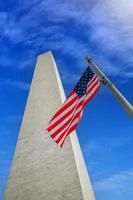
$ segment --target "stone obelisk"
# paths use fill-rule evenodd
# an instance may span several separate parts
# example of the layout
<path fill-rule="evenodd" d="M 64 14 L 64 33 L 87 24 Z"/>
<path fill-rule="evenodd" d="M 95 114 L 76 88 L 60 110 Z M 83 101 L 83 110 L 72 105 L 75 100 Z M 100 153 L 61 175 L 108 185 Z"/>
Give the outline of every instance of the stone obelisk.
<path fill-rule="evenodd" d="M 72 133 L 65 143 L 64 147 L 60 150 L 58 146 L 54 143 L 45 129 L 51 116 L 55 113 L 65 99 L 64 91 L 62 85 L 55 61 L 51 52 L 48 52 L 39 56 L 37 62 L 28 98 L 20 131 L 15 153 L 5 193 L 5 200 L 95 200 L 89 177 L 86 168 L 77 137 L 76 132 Z"/>

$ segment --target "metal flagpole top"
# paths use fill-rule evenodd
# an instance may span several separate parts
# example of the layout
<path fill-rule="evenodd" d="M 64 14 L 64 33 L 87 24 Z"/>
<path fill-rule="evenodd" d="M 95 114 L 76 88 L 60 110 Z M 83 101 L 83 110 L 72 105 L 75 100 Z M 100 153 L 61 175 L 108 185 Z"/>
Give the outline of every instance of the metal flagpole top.
<path fill-rule="evenodd" d="M 87 56 L 85 57 L 88 62 L 91 62 L 92 61 L 92 57 L 91 56 Z"/>
<path fill-rule="evenodd" d="M 85 57 L 87 61 L 90 65 L 91 69 L 96 73 L 101 80 L 102 83 L 106 85 L 111 85 L 112 83 L 111 82 L 105 75 L 97 65 L 93 62 L 93 58 L 91 56 L 87 56 Z"/>
<path fill-rule="evenodd" d="M 91 56 L 87 56 L 85 57 L 87 61 L 90 65 L 90 66 L 92 69 L 98 76 L 101 80 L 101 82 L 109 88 L 120 103 L 129 114 L 129 115 L 133 117 L 133 107 L 127 100 L 120 92 L 112 82 L 111 84 L 111 82 L 102 71 L 93 61 L 92 57 Z"/>

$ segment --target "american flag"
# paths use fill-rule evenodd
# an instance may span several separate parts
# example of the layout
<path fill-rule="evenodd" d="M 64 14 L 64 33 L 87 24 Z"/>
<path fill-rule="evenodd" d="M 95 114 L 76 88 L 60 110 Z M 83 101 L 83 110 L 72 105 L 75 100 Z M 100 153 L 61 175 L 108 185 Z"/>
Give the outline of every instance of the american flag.
<path fill-rule="evenodd" d="M 68 135 L 77 128 L 83 113 L 83 110 L 87 103 L 93 98 L 100 87 L 100 81 L 98 77 L 90 68 L 91 67 L 87 67 L 87 68 L 76 85 L 72 91 L 66 99 L 62 106 L 55 114 L 50 121 L 47 129 L 52 139 L 62 148 L 63 145 Z"/>

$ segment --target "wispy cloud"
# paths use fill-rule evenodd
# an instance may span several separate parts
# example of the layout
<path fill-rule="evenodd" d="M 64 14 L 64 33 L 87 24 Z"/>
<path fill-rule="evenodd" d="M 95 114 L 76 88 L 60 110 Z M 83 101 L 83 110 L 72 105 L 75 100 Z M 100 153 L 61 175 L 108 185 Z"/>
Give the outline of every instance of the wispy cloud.
<path fill-rule="evenodd" d="M 126 150 L 126 149 L 131 147 L 133 142 L 131 137 L 126 137 L 128 138 L 122 137 L 107 137 L 109 138 L 104 137 L 104 138 L 92 140 L 89 140 L 83 148 L 83 152 L 85 157 L 86 163 L 88 168 L 91 169 L 92 172 L 92 174 L 95 168 L 96 171 L 98 166 L 100 167 L 101 163 L 105 163 L 105 165 L 109 163 L 110 163 L 110 159 L 113 160 L 113 157 L 114 153 L 118 155 L 116 156 L 121 156 L 122 153 L 120 155 L 119 152 L 124 152 L 122 151 Z M 94 177 L 98 176 L 96 175 L 98 174 L 93 174 L 93 176 Z M 123 161 L 125 159 L 127 158 L 123 157 Z M 106 171 L 106 166 L 105 168 L 105 173 Z M 103 170 L 100 172 L 103 173 Z M 115 160 L 114 160 L 115 162 L 117 161 Z M 121 163 L 121 158 L 120 161 Z"/>
<path fill-rule="evenodd" d="M 100 200 L 105 199 L 111 200 L 114 199 L 118 199 L 127 200 L 132 199 L 133 195 L 132 193 L 133 177 L 133 169 L 131 168 L 129 168 L 129 169 L 121 171 L 116 172 L 102 178 L 93 182 L 93 186 L 94 190 L 96 193 L 96 198 Z"/>
<path fill-rule="evenodd" d="M 106 65 L 106 61 L 110 62 L 109 67 L 110 65 L 110 71 L 112 75 L 116 75 L 125 76 L 129 70 L 133 70 L 131 68 L 133 61 L 131 50 L 132 48 L 133 50 L 133 41 L 132 36 L 133 30 L 132 25 L 133 15 L 131 11 L 133 8 L 133 2 L 129 0 L 127 1 L 121 0 L 123 1 L 113 1 L 115 0 L 107 1 L 103 0 L 103 1 L 98 3 L 90 12 L 90 19 L 89 21 L 90 25 L 90 29 L 88 33 L 90 37 L 90 41 L 95 45 L 96 45 L 99 51 L 98 55 L 97 53 L 97 58 L 102 55 L 103 58 L 102 63 L 104 66 L 104 61 Z M 127 76 L 127 78 L 132 78 L 132 76 Z M 118 63 L 118 59 L 119 61 L 119 66 Z M 125 11 L 126 9 L 126 13 L 125 15 Z"/>
<path fill-rule="evenodd" d="M 126 171 L 121 171 L 116 174 L 114 174 L 108 177 L 102 179 L 95 182 L 94 183 L 94 187 L 96 191 L 100 191 L 113 190 L 118 190 L 118 193 L 120 188 L 121 193 L 125 193 L 126 188 L 131 191 L 132 190 L 133 180 L 133 169 L 130 169 Z"/>
<path fill-rule="evenodd" d="M 23 3 L 18 3 L 17 9 L 14 9 L 11 13 L 3 12 L 0 13 L 0 24 L 2 28 L 0 33 L 2 37 L 8 38 L 13 45 L 19 45 L 26 48 L 26 52 L 30 52 L 30 55 L 26 57 L 29 61 L 39 53 L 51 49 L 59 53 L 60 55 L 72 57 L 77 62 L 77 66 L 79 66 L 82 58 L 83 59 L 86 54 L 92 54 L 98 63 L 108 74 L 121 77 L 126 79 L 130 79 L 133 77 L 131 68 L 133 60 L 132 56 L 133 42 L 132 35 L 133 31 L 132 24 L 133 17 L 132 12 L 133 4 L 131 0 L 117 2 L 113 0 L 109 1 L 103 0 L 99 2 L 98 0 L 93 1 L 77 0 L 79 1 L 71 0 L 71 6 L 67 0 L 63 1 L 51 0 L 47 1 L 37 0 L 32 2 L 28 1 L 23 1 Z M 26 62 L 25 66 L 15 65 L 16 68 L 22 69 L 29 66 Z M 5 65 L 11 66 L 12 60 L 5 61 Z M 7 56 L 11 57 L 11 51 Z M 128 14 L 124 14 L 126 9 Z M 20 62 L 24 62 L 23 58 Z M 34 65 L 32 61 L 30 65 Z M 129 69 L 131 73 L 128 73 Z"/>
<path fill-rule="evenodd" d="M 89 141 L 85 147 L 84 148 L 83 150 L 86 154 L 88 151 L 93 152 L 97 152 L 97 153 L 101 152 L 105 152 L 119 148 L 121 148 L 130 144 L 132 144 L 132 140 L 131 138 L 127 138 L 117 137 L 115 138 L 102 138 L 102 139 L 97 141 L 96 139 L 95 141 L 93 140 Z"/>
<path fill-rule="evenodd" d="M 5 79 L 0 79 L 0 84 L 1 86 L 5 86 L 12 87 L 24 90 L 28 90 L 30 86 L 30 84 L 29 83 L 17 80 Z"/>

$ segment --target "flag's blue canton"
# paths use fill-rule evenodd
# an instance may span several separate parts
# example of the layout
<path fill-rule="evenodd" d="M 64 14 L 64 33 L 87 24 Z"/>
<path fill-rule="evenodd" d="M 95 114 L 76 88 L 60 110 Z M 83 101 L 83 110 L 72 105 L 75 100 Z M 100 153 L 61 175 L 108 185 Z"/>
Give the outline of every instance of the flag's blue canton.
<path fill-rule="evenodd" d="M 87 67 L 87 68 L 82 76 L 78 82 L 74 89 L 76 93 L 77 93 L 79 97 L 82 97 L 86 92 L 87 86 L 89 82 L 90 82 L 94 75 L 94 72 L 89 68 L 91 67 Z"/>

